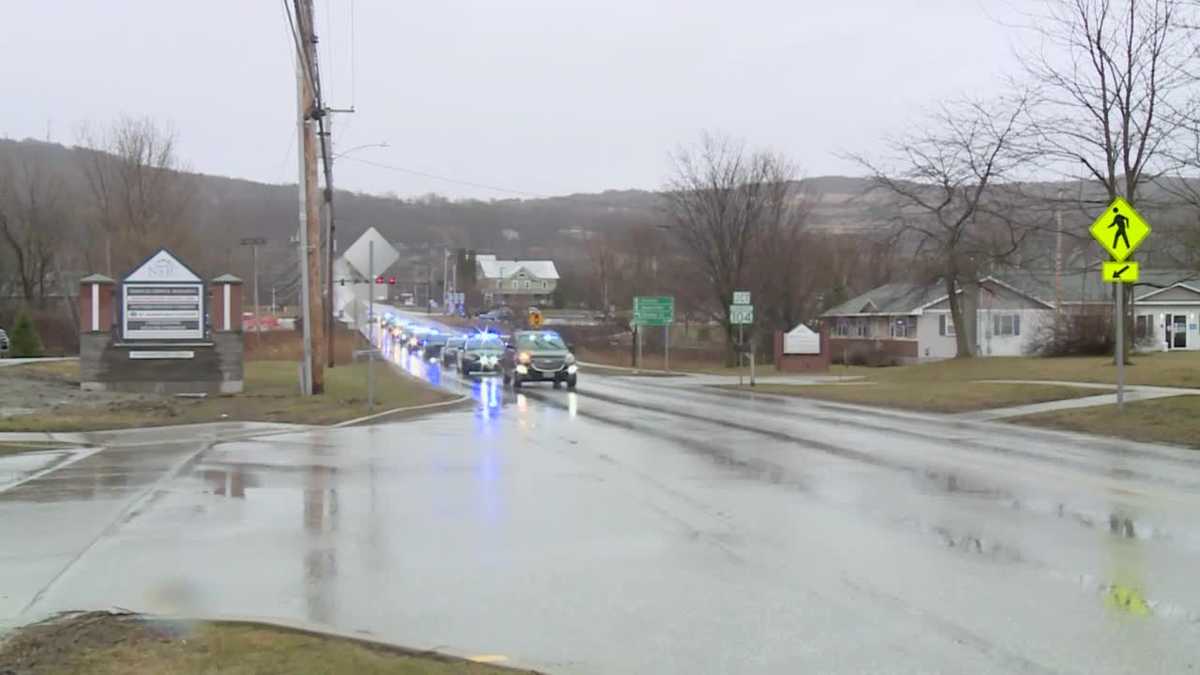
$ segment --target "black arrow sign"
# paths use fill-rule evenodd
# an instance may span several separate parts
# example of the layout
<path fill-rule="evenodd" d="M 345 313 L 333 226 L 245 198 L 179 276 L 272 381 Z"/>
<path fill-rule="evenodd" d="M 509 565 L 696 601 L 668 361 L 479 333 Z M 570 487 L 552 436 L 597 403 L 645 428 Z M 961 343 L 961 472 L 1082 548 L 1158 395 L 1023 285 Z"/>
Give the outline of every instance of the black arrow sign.
<path fill-rule="evenodd" d="M 1113 273 L 1113 279 L 1119 279 L 1122 273 L 1128 270 L 1131 267 L 1128 265 L 1126 265 Z"/>

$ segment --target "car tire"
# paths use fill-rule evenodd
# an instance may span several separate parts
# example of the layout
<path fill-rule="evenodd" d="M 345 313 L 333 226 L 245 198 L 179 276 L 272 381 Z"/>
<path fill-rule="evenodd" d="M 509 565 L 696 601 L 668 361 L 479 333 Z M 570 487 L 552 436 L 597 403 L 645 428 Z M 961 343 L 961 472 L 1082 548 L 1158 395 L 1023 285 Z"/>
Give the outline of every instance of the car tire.
<path fill-rule="evenodd" d="M 571 375 L 567 380 L 567 386 L 570 391 L 576 389 L 577 381 L 577 375 Z"/>
<path fill-rule="evenodd" d="M 561 388 L 562 382 L 561 380 L 557 379 L 556 378 L 553 382 L 553 389 L 557 390 Z"/>

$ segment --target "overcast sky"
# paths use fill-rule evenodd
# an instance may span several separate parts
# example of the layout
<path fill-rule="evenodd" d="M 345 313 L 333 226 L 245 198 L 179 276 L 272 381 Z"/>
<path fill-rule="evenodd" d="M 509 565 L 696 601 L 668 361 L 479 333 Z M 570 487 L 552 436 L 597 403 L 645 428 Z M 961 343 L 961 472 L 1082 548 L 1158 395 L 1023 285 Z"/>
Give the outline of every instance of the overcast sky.
<path fill-rule="evenodd" d="M 923 107 L 962 93 L 984 95 L 999 90 L 1001 77 L 1015 70 L 1012 31 L 1001 25 L 1015 10 L 1003 0 L 542 0 L 435 0 L 315 0 L 327 103 L 359 111 L 335 119 L 338 149 L 386 142 L 389 147 L 359 149 L 335 165 L 338 187 L 376 193 L 419 194 L 432 191 L 455 197 L 503 198 L 513 194 L 367 165 L 363 160 L 473 183 L 540 195 L 661 186 L 668 170 L 668 152 L 709 129 L 790 155 L 807 175 L 857 173 L 838 153 L 878 151 L 881 137 L 913 120 Z M 74 143 L 81 122 L 104 123 L 122 114 L 145 115 L 175 126 L 183 157 L 194 170 L 278 183 L 296 181 L 295 84 L 288 29 L 279 0 L 117 0 L 40 0 L 6 3 L 0 29 L 0 82 L 5 83 L 0 135 Z"/>

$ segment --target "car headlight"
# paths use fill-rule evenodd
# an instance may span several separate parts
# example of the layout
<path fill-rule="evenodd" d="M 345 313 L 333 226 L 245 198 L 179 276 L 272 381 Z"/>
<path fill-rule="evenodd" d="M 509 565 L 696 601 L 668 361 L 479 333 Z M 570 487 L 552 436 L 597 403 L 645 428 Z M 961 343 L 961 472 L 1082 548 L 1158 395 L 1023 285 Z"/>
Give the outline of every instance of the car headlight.
<path fill-rule="evenodd" d="M 568 366 L 567 370 L 568 374 L 576 374 L 577 370 L 577 365 L 573 364 L 572 364 Z"/>
<path fill-rule="evenodd" d="M 526 352 L 521 352 L 518 356 L 519 363 L 525 364 L 529 364 L 531 361 L 531 357 L 530 353 Z"/>
<path fill-rule="evenodd" d="M 524 365 L 520 365 L 516 367 L 516 372 L 519 374 L 524 375 L 528 373 L 528 368 Z"/>

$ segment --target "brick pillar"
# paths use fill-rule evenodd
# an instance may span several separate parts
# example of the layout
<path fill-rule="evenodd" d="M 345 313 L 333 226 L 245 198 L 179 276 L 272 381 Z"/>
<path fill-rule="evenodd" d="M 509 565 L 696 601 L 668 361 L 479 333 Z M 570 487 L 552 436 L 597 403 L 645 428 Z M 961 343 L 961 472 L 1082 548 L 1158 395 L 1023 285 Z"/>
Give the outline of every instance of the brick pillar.
<path fill-rule="evenodd" d="M 230 274 L 225 274 L 212 280 L 212 323 L 214 332 L 242 332 L 242 299 L 243 283 L 241 279 Z"/>
<path fill-rule="evenodd" d="M 106 333 L 111 331 L 114 320 L 114 295 L 115 283 L 113 279 L 100 274 L 93 274 L 80 280 L 79 306 L 80 326 L 81 333 Z"/>

